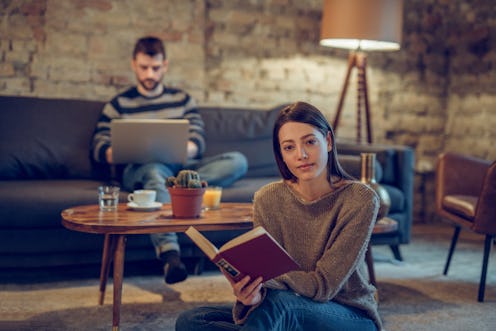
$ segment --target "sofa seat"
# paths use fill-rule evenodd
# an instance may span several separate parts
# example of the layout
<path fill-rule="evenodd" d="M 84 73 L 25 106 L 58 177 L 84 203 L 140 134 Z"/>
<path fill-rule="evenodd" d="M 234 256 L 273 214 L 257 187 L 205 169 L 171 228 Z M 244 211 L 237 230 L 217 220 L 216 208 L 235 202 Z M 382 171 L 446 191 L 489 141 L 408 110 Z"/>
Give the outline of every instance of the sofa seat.
<path fill-rule="evenodd" d="M 75 205 L 94 204 L 97 200 L 97 187 L 102 183 L 94 180 L 76 180 L 66 179 L 64 180 L 23 180 L 3 181 L 0 187 L 0 195 L 2 198 L 2 207 L 0 210 L 0 227 L 19 228 L 60 228 L 60 211 Z M 17 220 L 14 222 L 10 221 L 13 219 Z"/>

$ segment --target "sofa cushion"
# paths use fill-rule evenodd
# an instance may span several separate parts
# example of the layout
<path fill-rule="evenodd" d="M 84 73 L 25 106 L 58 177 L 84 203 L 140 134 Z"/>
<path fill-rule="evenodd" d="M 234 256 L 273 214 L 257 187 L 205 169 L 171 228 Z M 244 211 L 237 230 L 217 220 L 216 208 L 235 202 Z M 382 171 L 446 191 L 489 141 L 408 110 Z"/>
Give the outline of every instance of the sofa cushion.
<path fill-rule="evenodd" d="M 269 183 L 277 181 L 281 179 L 281 177 L 277 177 L 272 177 L 245 178 L 243 178 L 237 181 L 227 188 L 223 188 L 222 197 L 222 202 L 252 202 L 253 200 L 254 193 L 263 186 Z"/>
<path fill-rule="evenodd" d="M 232 108 L 202 107 L 198 108 L 205 124 L 206 131 L 207 149 L 205 155 L 208 156 L 230 151 L 238 151 L 242 153 L 247 157 L 249 168 L 246 177 L 280 176 L 274 158 L 272 148 L 272 133 L 273 125 L 279 111 L 285 105 L 280 105 L 268 110 Z"/>
<path fill-rule="evenodd" d="M 82 179 L 84 180 L 15 180 L 3 181 L 0 186 L 0 196 L 2 199 L 2 207 L 0 210 L 0 229 L 5 228 L 61 228 L 61 223 L 60 212 L 64 209 L 77 205 L 90 204 L 96 204 L 98 200 L 97 193 L 97 188 L 101 183 L 98 181 Z M 121 192 L 120 201 L 127 201 L 127 197 L 128 192 Z"/>
<path fill-rule="evenodd" d="M 0 179 L 35 179 L 58 178 L 91 178 L 95 169 L 90 161 L 89 149 L 93 131 L 104 103 L 94 101 L 32 98 L 20 97 L 0 97 Z"/>

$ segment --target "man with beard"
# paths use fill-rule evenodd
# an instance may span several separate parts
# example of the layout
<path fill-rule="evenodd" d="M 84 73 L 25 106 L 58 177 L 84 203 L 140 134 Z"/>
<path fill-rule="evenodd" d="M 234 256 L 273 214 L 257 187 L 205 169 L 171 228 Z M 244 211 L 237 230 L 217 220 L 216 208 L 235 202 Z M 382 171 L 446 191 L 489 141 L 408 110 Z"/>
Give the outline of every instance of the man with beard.
<path fill-rule="evenodd" d="M 231 152 L 206 158 L 201 158 L 206 146 L 203 120 L 197 111 L 195 102 L 189 94 L 179 89 L 165 86 L 162 82 L 163 77 L 169 67 L 164 46 L 160 39 L 153 37 L 143 37 L 137 41 L 133 52 L 131 66 L 136 76 L 137 86 L 132 87 L 116 96 L 108 103 L 104 107 L 96 127 L 92 144 L 92 157 L 96 162 L 109 164 L 113 163 L 112 154 L 110 122 L 115 119 L 126 118 L 187 119 L 189 123 L 189 140 L 187 146 L 188 161 L 185 165 L 155 163 L 119 165 L 116 169 L 124 189 L 131 192 L 140 188 L 153 190 L 157 191 L 157 202 L 170 202 L 170 197 L 165 186 L 165 181 L 167 177 L 176 175 L 181 169 L 189 169 L 198 171 L 200 177 L 211 185 L 222 186 L 228 186 L 245 174 L 247 170 L 247 160 L 240 152 Z M 186 268 L 180 259 L 180 249 L 175 232 L 174 233 L 151 234 L 151 239 L 156 251 L 156 255 L 164 263 L 164 274 L 166 283 L 173 284 L 184 280 L 187 276 Z"/>

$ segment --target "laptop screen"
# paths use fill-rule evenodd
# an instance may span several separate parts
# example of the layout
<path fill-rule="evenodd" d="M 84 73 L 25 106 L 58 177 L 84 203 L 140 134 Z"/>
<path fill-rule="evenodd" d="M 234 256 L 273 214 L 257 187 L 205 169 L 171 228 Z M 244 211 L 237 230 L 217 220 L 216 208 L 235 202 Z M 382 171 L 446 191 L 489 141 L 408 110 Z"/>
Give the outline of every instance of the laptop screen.
<path fill-rule="evenodd" d="M 113 162 L 116 164 L 131 163 L 137 163 L 141 164 L 146 163 L 157 162 L 169 164 L 184 164 L 187 159 L 187 146 L 189 125 L 189 121 L 185 119 L 116 119 L 111 122 L 111 134 Z"/>

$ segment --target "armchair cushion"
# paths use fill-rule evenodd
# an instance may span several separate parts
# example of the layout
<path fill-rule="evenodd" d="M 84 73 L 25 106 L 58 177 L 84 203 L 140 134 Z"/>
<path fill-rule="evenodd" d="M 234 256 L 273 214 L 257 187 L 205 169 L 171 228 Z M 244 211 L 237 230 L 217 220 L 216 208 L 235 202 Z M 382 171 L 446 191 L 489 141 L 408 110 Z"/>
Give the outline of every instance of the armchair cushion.
<path fill-rule="evenodd" d="M 474 196 L 466 195 L 450 195 L 444 197 L 443 202 L 443 206 L 448 210 L 467 218 L 472 220 L 475 215 L 475 211 L 477 204 L 478 198 Z"/>

